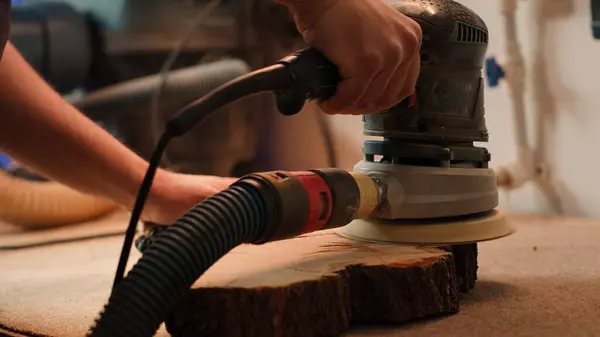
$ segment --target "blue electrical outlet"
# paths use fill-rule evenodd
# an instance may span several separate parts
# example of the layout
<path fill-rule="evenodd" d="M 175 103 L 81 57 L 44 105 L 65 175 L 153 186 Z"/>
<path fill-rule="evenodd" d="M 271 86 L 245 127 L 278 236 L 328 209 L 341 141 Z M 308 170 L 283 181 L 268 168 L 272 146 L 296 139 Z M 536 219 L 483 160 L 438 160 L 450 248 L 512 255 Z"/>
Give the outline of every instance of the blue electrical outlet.
<path fill-rule="evenodd" d="M 489 87 L 493 88 L 498 86 L 501 79 L 505 78 L 505 73 L 503 68 L 499 65 L 494 57 L 490 57 L 485 60 L 485 70 Z"/>
<path fill-rule="evenodd" d="M 7 156 L 1 153 L 0 154 L 0 169 L 7 169 L 11 162 L 11 159 Z"/>
<path fill-rule="evenodd" d="M 600 40 L 600 0 L 591 0 L 591 6 L 592 26 L 592 30 L 594 38 Z"/>

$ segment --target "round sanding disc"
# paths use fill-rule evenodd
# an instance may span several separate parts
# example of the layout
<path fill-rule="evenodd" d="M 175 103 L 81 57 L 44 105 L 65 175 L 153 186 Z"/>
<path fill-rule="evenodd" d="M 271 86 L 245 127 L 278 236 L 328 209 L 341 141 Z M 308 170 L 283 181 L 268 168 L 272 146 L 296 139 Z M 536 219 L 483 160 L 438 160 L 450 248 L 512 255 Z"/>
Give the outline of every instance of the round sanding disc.
<path fill-rule="evenodd" d="M 484 216 L 468 218 L 460 220 L 454 219 L 453 220 L 424 222 L 420 221 L 410 222 L 406 220 L 399 221 L 383 219 L 357 219 L 346 225 L 335 230 L 339 235 L 349 238 L 362 241 L 416 244 L 462 244 L 478 242 L 496 239 L 512 234 L 514 230 L 504 213 L 498 210 L 494 210 Z"/>

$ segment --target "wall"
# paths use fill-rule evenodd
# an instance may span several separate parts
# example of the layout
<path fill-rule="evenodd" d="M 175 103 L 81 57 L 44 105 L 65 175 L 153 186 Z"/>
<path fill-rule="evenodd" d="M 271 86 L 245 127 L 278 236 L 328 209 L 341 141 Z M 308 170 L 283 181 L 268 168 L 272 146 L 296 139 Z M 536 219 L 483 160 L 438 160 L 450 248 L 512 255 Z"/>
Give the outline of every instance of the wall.
<path fill-rule="evenodd" d="M 546 123 L 547 143 L 549 150 L 549 171 L 552 185 L 561 199 L 562 212 L 566 214 L 600 218 L 600 180 L 596 181 L 594 176 L 600 166 L 600 153 L 595 146 L 600 143 L 600 89 L 597 85 L 600 74 L 600 41 L 594 41 L 591 32 L 589 0 L 572 0 L 573 8 L 567 17 L 552 19 L 547 25 L 544 53 L 547 66 L 544 71 L 548 79 L 548 87 L 552 95 L 545 98 L 544 120 L 556 123 Z M 310 108 L 298 115 L 291 117 L 278 117 L 276 156 L 282 169 L 296 169 L 326 166 L 327 162 L 323 145 L 323 139 L 319 132 L 314 111 Z M 492 139 L 486 147 L 492 152 L 492 167 L 497 167 L 513 160 L 516 156 L 512 110 L 507 88 L 504 86 L 486 89 L 486 103 L 487 123 Z M 361 148 L 363 140 L 360 116 L 335 116 L 329 118 L 335 137 L 335 146 L 339 161 L 338 166 L 349 169 L 361 158 Z M 516 191 L 501 191 L 501 208 L 517 212 L 556 212 L 548 198 L 531 182 Z M 499 0 L 464 0 L 460 1 L 479 13 L 487 23 L 490 34 L 489 54 L 502 58 L 505 46 L 503 25 Z M 534 43 L 539 26 L 533 20 L 536 8 L 536 1 L 520 1 L 518 14 L 519 36 L 527 63 L 527 72 L 531 76 Z M 531 81 L 529 75 L 527 95 L 527 116 L 531 132 L 535 131 L 535 103 L 532 98 Z M 541 0 L 547 6 L 564 0 Z"/>

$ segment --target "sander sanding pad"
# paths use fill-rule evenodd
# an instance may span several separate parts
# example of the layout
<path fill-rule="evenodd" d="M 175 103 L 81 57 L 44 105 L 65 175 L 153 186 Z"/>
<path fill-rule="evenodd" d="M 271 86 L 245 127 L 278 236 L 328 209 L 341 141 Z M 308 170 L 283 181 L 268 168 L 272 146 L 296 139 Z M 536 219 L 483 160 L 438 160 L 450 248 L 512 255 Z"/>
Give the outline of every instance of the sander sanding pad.
<path fill-rule="evenodd" d="M 368 218 L 355 220 L 343 227 L 336 229 L 337 234 L 351 239 L 370 242 L 384 242 L 406 244 L 425 244 L 430 245 L 465 244 L 497 239 L 512 234 L 515 230 L 503 212 L 495 209 L 483 215 L 475 217 L 446 219 L 431 219 L 426 221 L 416 220 L 393 220 Z"/>

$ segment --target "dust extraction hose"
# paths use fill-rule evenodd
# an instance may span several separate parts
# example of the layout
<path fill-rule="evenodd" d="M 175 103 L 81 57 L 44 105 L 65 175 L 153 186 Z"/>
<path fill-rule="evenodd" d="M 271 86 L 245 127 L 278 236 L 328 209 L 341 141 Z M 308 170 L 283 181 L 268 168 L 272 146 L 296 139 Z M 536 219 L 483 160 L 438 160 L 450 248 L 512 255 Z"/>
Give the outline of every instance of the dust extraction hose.
<path fill-rule="evenodd" d="M 0 170 L 0 218 L 13 224 L 29 228 L 41 228 L 62 225 L 84 221 L 106 214 L 117 209 L 117 205 L 107 200 L 79 192 L 57 182 L 49 181 L 31 181 L 12 176 L 5 172 Z"/>
<path fill-rule="evenodd" d="M 367 216 L 376 209 L 379 198 L 375 181 L 365 175 L 347 172 L 341 169 L 323 169 L 299 172 L 270 172 L 253 174 L 243 177 L 227 189 L 198 204 L 171 226 L 163 230 L 145 250 L 140 260 L 114 290 L 95 326 L 91 328 L 89 336 L 115 336 L 142 337 L 153 336 L 161 324 L 180 304 L 195 281 L 213 264 L 232 249 L 243 243 L 258 244 L 293 237 L 303 233 L 342 226 L 357 218 Z"/>
<path fill-rule="evenodd" d="M 183 299 L 187 292 L 200 275 L 204 273 L 209 267 L 233 248 L 243 243 L 254 242 L 265 229 L 267 213 L 265 203 L 254 187 L 238 185 L 216 194 L 191 210 L 174 224 L 163 232 L 149 248 L 113 293 L 101 316 L 91 331 L 90 336 L 153 336 L 161 324 Z"/>

